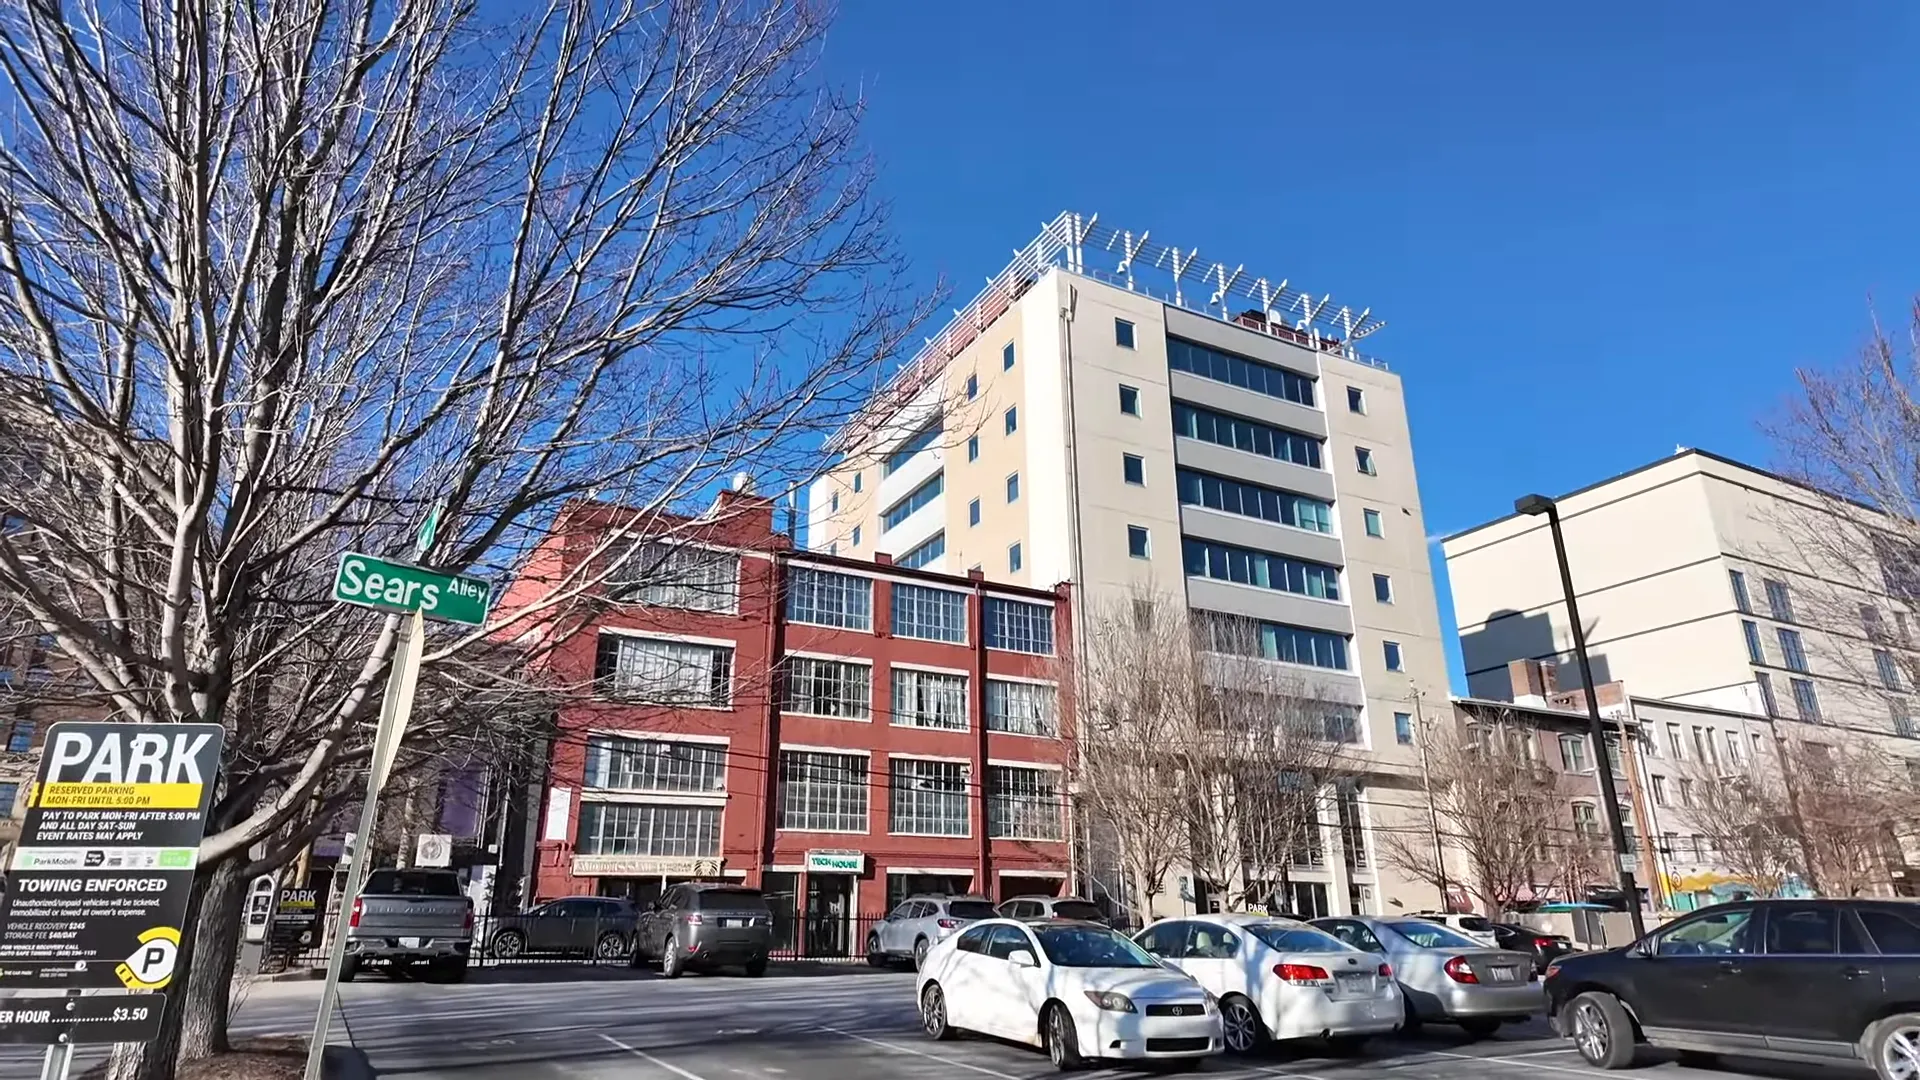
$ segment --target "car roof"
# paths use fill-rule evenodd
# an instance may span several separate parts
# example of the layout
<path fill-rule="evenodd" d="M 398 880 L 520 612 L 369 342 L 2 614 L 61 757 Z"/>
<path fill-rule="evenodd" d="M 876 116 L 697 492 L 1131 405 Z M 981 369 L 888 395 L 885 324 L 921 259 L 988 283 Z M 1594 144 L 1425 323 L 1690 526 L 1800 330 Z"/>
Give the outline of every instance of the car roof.
<path fill-rule="evenodd" d="M 986 897 L 972 894 L 921 893 L 908 896 L 903 902 L 910 901 L 929 901 L 934 902 L 965 901 L 979 901 L 991 903 Z"/>
<path fill-rule="evenodd" d="M 1172 917 L 1186 921 L 1209 921 L 1219 924 L 1236 926 L 1278 924 L 1290 924 L 1296 926 L 1308 926 L 1307 922 L 1286 916 L 1249 912 L 1234 912 L 1232 913 L 1198 913 L 1193 915 Z"/>

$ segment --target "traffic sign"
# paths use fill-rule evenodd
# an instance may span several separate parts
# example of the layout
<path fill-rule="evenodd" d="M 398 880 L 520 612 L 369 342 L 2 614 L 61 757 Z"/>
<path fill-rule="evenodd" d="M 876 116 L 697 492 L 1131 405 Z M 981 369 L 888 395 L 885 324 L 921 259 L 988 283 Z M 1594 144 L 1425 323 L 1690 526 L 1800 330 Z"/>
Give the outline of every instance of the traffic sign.
<path fill-rule="evenodd" d="M 64 723 L 51 725 L 0 907 L 0 987 L 160 989 L 175 975 L 188 900 L 220 760 L 223 731 L 219 724 Z"/>
<path fill-rule="evenodd" d="M 0 999 L 0 1043 L 36 1045 L 78 1045 L 149 1041 L 158 1035 L 165 1001 L 165 994 L 124 991 L 72 996 L 32 995 Z"/>
<path fill-rule="evenodd" d="M 491 585 L 481 579 L 437 572 L 398 561 L 350 552 L 343 554 L 334 582 L 333 600 L 390 611 L 417 612 L 431 618 L 473 626 L 484 625 L 490 604 Z"/>
<path fill-rule="evenodd" d="M 452 838 L 447 834 L 423 834 L 417 838 L 415 858 L 415 865 L 423 867 L 447 867 L 451 864 Z"/>

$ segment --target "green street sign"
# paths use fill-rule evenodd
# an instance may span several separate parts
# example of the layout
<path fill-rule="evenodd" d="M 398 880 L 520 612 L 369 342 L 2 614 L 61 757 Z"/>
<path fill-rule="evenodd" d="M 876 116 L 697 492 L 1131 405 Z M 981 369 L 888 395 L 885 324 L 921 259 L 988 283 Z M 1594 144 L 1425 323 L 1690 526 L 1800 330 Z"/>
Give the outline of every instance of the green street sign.
<path fill-rule="evenodd" d="M 333 587 L 334 600 L 385 610 L 422 613 L 427 617 L 473 626 L 485 624 L 491 597 L 491 585 L 484 580 L 435 572 L 401 562 L 350 552 L 343 555 Z"/>

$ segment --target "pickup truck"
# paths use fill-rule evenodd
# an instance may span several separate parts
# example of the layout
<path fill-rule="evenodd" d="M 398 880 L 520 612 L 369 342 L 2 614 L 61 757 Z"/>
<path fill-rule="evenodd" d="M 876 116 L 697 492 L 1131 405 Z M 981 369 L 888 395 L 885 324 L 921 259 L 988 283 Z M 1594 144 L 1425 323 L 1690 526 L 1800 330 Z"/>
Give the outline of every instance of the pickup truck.
<path fill-rule="evenodd" d="M 360 895 L 353 900 L 346 936 L 346 953 L 340 977 L 342 982 L 351 981 L 364 967 L 385 967 L 391 977 L 401 978 L 422 967 L 427 975 L 453 982 L 463 981 L 467 970 L 474 923 L 473 902 L 462 892 L 458 875 L 451 870 L 423 869 L 373 869 Z"/>

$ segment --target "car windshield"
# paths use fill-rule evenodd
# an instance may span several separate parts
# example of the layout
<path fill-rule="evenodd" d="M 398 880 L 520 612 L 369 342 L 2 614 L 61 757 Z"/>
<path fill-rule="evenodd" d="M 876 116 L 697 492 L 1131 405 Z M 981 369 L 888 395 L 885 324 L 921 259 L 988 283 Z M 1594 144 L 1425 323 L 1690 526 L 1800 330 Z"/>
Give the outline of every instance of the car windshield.
<path fill-rule="evenodd" d="M 447 872 L 382 869 L 371 873 L 362 894 L 380 896 L 420 896 L 458 898 L 462 896 L 457 875 Z"/>
<path fill-rule="evenodd" d="M 954 918 L 976 920 L 996 917 L 996 913 L 991 903 L 983 900 L 955 900 L 948 903 L 947 914 Z"/>
<path fill-rule="evenodd" d="M 1151 968 L 1159 966 L 1159 962 L 1132 941 L 1116 932 L 1102 928 L 1078 926 L 1041 926 L 1033 930 L 1050 962 L 1058 966 L 1073 967 Z"/>
<path fill-rule="evenodd" d="M 1493 929 L 1493 924 L 1485 918 L 1476 916 L 1470 916 L 1459 919 L 1459 928 L 1476 933 L 1484 933 Z"/>
<path fill-rule="evenodd" d="M 1395 933 L 1422 948 L 1480 948 L 1482 944 L 1441 925 L 1422 921 L 1407 920 L 1384 924 Z"/>
<path fill-rule="evenodd" d="M 1056 918 L 1075 919 L 1100 922 L 1105 918 L 1098 906 L 1088 901 L 1076 900 L 1067 900 L 1054 903 L 1051 911 Z"/>
<path fill-rule="evenodd" d="M 759 891 L 748 889 L 705 889 L 695 891 L 693 907 L 697 910 L 758 911 L 768 910 L 764 897 Z"/>
<path fill-rule="evenodd" d="M 1358 951 L 1345 942 L 1319 929 L 1309 926 L 1274 922 L 1249 924 L 1245 929 L 1272 949 L 1283 952 L 1331 952 Z"/>

